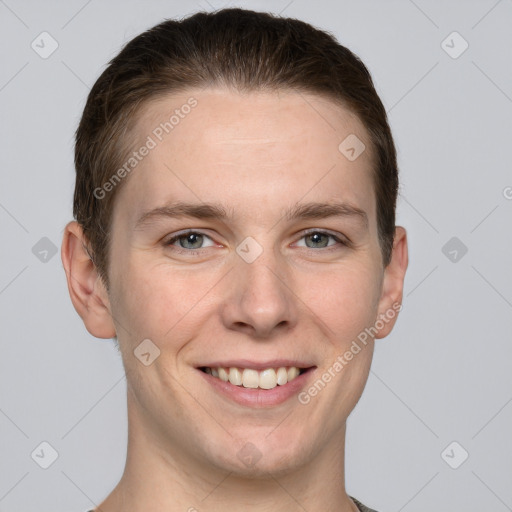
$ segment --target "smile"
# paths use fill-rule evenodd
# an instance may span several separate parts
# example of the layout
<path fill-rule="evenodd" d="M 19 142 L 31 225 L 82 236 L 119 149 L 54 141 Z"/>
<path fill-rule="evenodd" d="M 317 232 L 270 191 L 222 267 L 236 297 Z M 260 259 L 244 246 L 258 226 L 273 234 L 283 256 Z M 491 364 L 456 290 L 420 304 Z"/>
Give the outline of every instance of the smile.
<path fill-rule="evenodd" d="M 254 389 L 258 388 L 267 390 L 272 389 L 279 385 L 282 386 L 293 380 L 308 369 L 304 368 L 292 367 L 288 367 L 270 368 L 259 371 L 254 369 L 233 367 L 229 368 L 219 367 L 212 368 L 208 367 L 202 367 L 201 370 L 224 382 L 229 382 L 234 385 Z"/>
<path fill-rule="evenodd" d="M 261 369 L 249 368 L 243 368 L 239 366 L 202 366 L 196 368 L 199 375 L 203 377 L 214 393 L 244 406 L 254 408 L 267 408 L 276 406 L 289 400 L 300 393 L 308 384 L 315 375 L 316 366 L 306 368 L 295 366 L 281 366 L 274 368 L 270 367 Z"/>

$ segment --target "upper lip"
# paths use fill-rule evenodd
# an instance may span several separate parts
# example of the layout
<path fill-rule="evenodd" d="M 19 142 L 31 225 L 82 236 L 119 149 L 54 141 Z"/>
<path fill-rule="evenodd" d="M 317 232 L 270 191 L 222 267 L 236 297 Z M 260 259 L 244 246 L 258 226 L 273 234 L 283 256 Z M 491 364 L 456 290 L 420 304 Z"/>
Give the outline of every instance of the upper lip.
<path fill-rule="evenodd" d="M 307 369 L 316 365 L 314 365 L 306 362 L 288 359 L 275 359 L 262 362 L 257 362 L 244 359 L 238 359 L 236 360 L 232 359 L 219 362 L 211 362 L 198 365 L 198 368 L 206 367 L 215 368 L 222 367 L 227 368 L 232 367 L 252 369 L 257 370 L 264 370 L 269 368 L 290 367 L 296 367 L 300 369 Z"/>

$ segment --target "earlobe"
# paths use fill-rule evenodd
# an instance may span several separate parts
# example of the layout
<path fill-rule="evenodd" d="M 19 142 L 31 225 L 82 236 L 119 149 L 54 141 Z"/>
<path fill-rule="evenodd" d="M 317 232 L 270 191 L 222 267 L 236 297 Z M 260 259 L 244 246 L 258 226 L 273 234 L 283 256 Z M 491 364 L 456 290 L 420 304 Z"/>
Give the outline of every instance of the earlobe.
<path fill-rule="evenodd" d="M 400 226 L 396 226 L 391 261 L 384 271 L 384 275 L 381 294 L 376 322 L 380 319 L 379 325 L 385 324 L 374 337 L 378 339 L 383 338 L 390 333 L 397 319 L 401 307 L 405 275 L 408 265 L 408 258 L 407 235 L 406 230 Z"/>
<path fill-rule="evenodd" d="M 116 330 L 112 319 L 108 294 L 95 266 L 86 249 L 88 243 L 81 227 L 75 220 L 67 224 L 64 230 L 63 241 L 61 251 L 61 258 L 66 273 L 66 277 L 71 300 L 77 312 L 81 317 L 88 332 L 98 338 L 112 338 L 116 336 Z"/>

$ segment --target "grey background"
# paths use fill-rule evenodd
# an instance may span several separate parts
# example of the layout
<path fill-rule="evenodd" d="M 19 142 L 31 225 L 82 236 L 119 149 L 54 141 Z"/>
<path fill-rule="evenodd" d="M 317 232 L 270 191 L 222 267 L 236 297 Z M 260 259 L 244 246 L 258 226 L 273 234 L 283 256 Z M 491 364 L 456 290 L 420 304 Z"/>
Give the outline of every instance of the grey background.
<path fill-rule="evenodd" d="M 164 19 L 234 5 L 300 18 L 332 33 L 359 56 L 369 68 L 387 110 L 398 150 L 401 184 L 397 223 L 408 230 L 410 262 L 405 284 L 404 307 L 392 335 L 378 342 L 368 385 L 348 424 L 346 478 L 348 492 L 381 512 L 512 511 L 512 352 L 510 328 L 512 301 L 512 174 L 511 170 L 512 98 L 512 1 L 409 1 L 250 1 L 230 3 L 223 1 L 37 1 L 0 0 L 0 39 L 2 58 L 0 70 L 1 141 L 0 162 L 0 221 L 1 225 L 0 308 L 2 333 L 0 367 L 0 511 L 84 511 L 100 503 L 121 477 L 126 455 L 126 386 L 121 359 L 112 341 L 95 339 L 87 333 L 69 298 L 59 253 L 43 253 L 53 245 L 59 249 L 64 225 L 70 219 L 74 182 L 73 137 L 88 91 L 105 66 L 126 41 Z M 41 58 L 30 46 L 46 30 L 60 45 L 48 59 Z M 59 458 L 47 469 L 42 469 L 31 455 L 44 440 L 56 450 Z M 452 58 L 441 44 L 455 30 L 470 44 L 458 58 Z M 461 460 L 462 448 L 470 454 L 467 460 L 454 470 Z M 461 40 L 453 39 L 451 53 L 461 48 Z M 454 236 L 459 247 L 442 248 Z M 454 440 L 462 447 L 444 452 Z M 468 248 L 462 256 L 461 242 Z"/>

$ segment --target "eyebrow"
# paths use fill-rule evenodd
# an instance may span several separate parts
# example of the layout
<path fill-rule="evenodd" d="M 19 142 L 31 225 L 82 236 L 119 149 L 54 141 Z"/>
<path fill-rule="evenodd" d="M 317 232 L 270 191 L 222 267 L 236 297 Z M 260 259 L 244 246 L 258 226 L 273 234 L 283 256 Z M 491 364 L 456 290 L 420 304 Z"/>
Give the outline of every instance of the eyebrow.
<path fill-rule="evenodd" d="M 228 212 L 222 205 L 215 203 L 188 203 L 179 201 L 164 206 L 155 208 L 145 212 L 138 218 L 135 225 L 135 229 L 140 229 L 154 221 L 163 218 L 189 217 L 199 219 L 207 219 L 228 220 L 234 216 L 232 210 Z M 358 207 L 346 202 L 325 203 L 309 202 L 308 203 L 296 204 L 284 211 L 281 217 L 289 222 L 293 220 L 322 219 L 333 217 L 342 217 L 353 218 L 363 223 L 364 227 L 368 229 L 368 217 L 366 212 Z"/>

